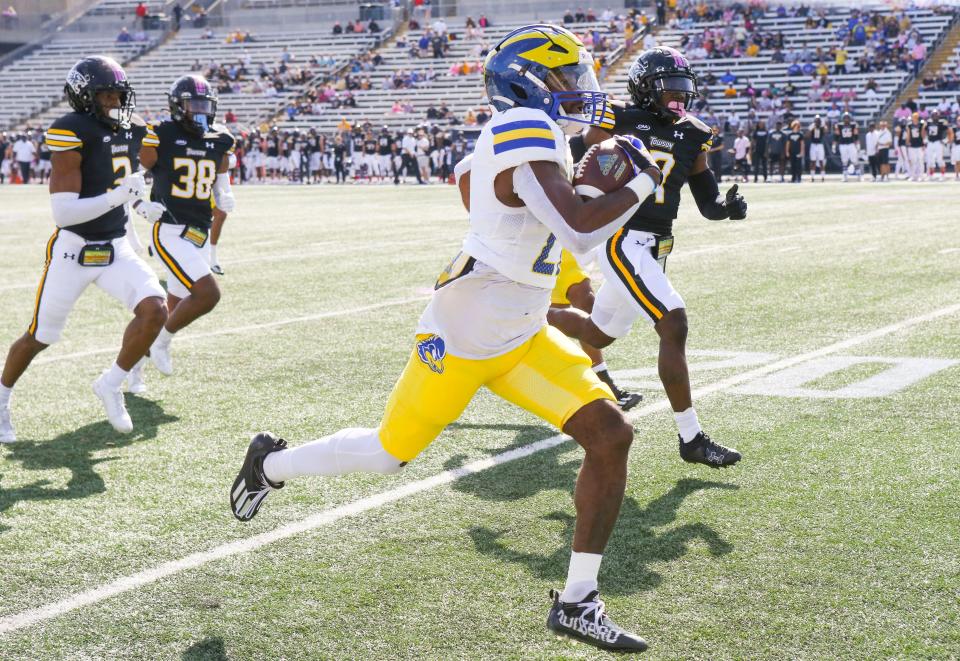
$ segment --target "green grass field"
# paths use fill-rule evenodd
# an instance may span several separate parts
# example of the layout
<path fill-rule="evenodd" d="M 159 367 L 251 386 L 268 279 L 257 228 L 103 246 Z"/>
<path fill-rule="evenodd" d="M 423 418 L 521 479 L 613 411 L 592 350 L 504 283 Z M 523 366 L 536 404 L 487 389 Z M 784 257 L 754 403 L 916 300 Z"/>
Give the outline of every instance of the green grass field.
<path fill-rule="evenodd" d="M 374 426 L 410 350 L 414 328 L 436 274 L 457 250 L 467 223 L 453 187 L 325 187 L 243 187 L 221 243 L 223 303 L 174 339 L 175 376 L 167 378 L 148 368 L 149 393 L 126 398 L 136 429 L 129 437 L 112 432 L 89 385 L 116 352 L 128 313 L 93 287 L 80 299 L 60 343 L 40 356 L 14 391 L 13 412 L 20 441 L 0 449 L 0 659 L 517 659 L 598 658 L 594 649 L 555 640 L 545 629 L 548 590 L 564 583 L 573 523 L 572 490 L 582 453 L 570 442 L 548 441 L 529 454 L 488 468 L 477 462 L 554 437 L 557 431 L 486 392 L 417 460 L 398 475 L 296 480 L 272 496 L 254 522 L 240 525 L 229 513 L 227 494 L 251 433 L 269 428 L 296 444 L 348 426 Z M 667 272 L 688 305 L 692 370 L 700 419 L 712 437 L 745 453 L 740 466 L 721 472 L 682 463 L 677 453 L 675 426 L 655 380 L 656 336 L 644 323 L 608 351 L 608 363 L 646 395 L 637 416 L 627 496 L 599 578 L 612 617 L 648 638 L 655 659 L 960 658 L 960 433 L 960 185 L 743 185 L 751 219 L 741 223 L 709 223 L 685 199 Z M 0 343 L 5 347 L 27 327 L 51 223 L 44 189 L 0 186 L 0 233 L 5 251 L 0 281 Z M 462 466 L 435 487 L 421 481 Z M 390 502 L 351 503 L 389 491 Z M 307 530 L 284 529 L 311 516 Z"/>

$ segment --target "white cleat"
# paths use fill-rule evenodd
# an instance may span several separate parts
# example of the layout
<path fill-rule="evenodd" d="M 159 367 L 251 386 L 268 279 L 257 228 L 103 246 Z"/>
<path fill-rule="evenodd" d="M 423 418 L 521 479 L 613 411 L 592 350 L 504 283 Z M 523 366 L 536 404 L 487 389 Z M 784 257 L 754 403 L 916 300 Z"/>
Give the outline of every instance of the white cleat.
<path fill-rule="evenodd" d="M 0 407 L 0 443 L 12 443 L 16 441 L 16 435 L 11 420 L 9 404 L 4 406 Z"/>
<path fill-rule="evenodd" d="M 147 385 L 144 378 L 144 373 L 145 359 L 141 359 L 130 371 L 127 378 L 127 391 L 133 394 L 143 394 L 147 392 Z"/>
<path fill-rule="evenodd" d="M 150 357 L 151 361 L 160 373 L 166 376 L 173 375 L 173 363 L 169 344 L 163 345 L 156 342 L 150 347 Z"/>
<path fill-rule="evenodd" d="M 93 384 L 93 390 L 104 406 L 108 420 L 115 430 L 120 433 L 130 433 L 133 429 L 133 424 L 126 408 L 123 394 L 120 389 L 111 389 L 104 382 L 105 371 Z"/>

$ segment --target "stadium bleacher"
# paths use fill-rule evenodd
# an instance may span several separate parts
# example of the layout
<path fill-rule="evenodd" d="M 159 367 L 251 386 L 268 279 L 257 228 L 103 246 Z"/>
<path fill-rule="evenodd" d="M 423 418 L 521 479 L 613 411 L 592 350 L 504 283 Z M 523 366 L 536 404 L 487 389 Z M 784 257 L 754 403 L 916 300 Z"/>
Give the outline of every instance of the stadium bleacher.
<path fill-rule="evenodd" d="M 291 66 L 307 67 L 310 56 L 332 56 L 336 62 L 332 67 L 310 69 L 312 75 L 328 74 L 358 53 L 373 47 L 384 34 L 331 35 L 329 25 L 316 25 L 305 31 L 293 33 L 288 30 L 273 32 L 253 32 L 254 42 L 226 43 L 226 30 L 217 30 L 212 39 L 204 38 L 204 30 L 184 30 L 127 68 L 128 76 L 137 91 L 138 112 L 148 117 L 166 112 L 168 87 L 177 77 L 191 72 L 193 64 L 198 61 L 205 67 L 211 62 L 229 65 L 244 61 L 252 79 L 261 64 L 271 69 L 278 65 L 285 48 L 292 58 Z M 221 93 L 220 112 L 232 111 L 242 123 L 253 124 L 276 113 L 285 102 L 303 91 L 301 86 L 293 86 L 276 95 L 250 92 Z M 64 102 L 48 109 L 31 122 L 42 127 L 67 110 Z M 60 70 L 60 77 L 69 68 L 69 64 Z"/>
<path fill-rule="evenodd" d="M 479 52 L 481 44 L 491 46 L 510 31 L 524 23 L 493 26 L 485 30 L 479 39 L 464 39 L 464 18 L 450 18 L 445 21 L 459 38 L 449 42 L 450 48 L 448 54 L 441 58 L 412 56 L 409 52 L 411 45 L 415 45 L 427 28 L 408 31 L 405 36 L 407 46 L 402 48 L 390 43 L 378 50 L 384 61 L 372 71 L 364 73 L 372 82 L 372 89 L 355 91 L 353 95 L 358 107 L 325 108 L 323 113 L 279 119 L 276 126 L 286 129 L 314 129 L 325 132 L 333 130 L 343 118 L 354 125 L 367 121 L 377 126 L 387 125 L 392 129 L 405 128 L 422 123 L 430 106 L 437 107 L 444 103 L 458 119 L 462 120 L 468 110 L 486 107 L 482 85 L 482 75 L 478 72 L 460 75 L 450 75 L 451 64 L 464 62 L 475 63 L 482 61 Z M 426 73 L 429 79 L 413 88 L 396 89 L 385 86 L 399 71 L 414 71 Z M 572 28 L 579 33 L 595 30 L 607 34 L 609 25 L 598 22 L 577 24 Z M 416 112 L 410 113 L 391 113 L 392 103 L 399 98 L 410 103 Z M 622 53 L 623 36 L 614 34 L 609 36 L 621 46 L 606 54 L 608 60 L 613 61 Z"/>
<path fill-rule="evenodd" d="M 948 109 L 954 116 L 960 112 L 960 86 L 956 82 L 960 74 L 960 43 L 956 44 L 953 51 L 944 63 L 938 73 L 946 81 L 953 81 L 953 88 L 939 89 L 933 86 L 927 88 L 921 87 L 916 99 L 920 107 L 927 109 L 939 108 L 943 112 Z"/>

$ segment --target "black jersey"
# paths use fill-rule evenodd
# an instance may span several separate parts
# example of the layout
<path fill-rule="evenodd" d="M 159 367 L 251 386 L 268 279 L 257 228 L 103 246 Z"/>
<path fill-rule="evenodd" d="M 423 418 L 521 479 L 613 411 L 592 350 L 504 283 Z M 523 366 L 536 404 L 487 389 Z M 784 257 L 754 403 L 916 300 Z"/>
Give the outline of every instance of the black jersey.
<path fill-rule="evenodd" d="M 762 157 L 765 157 L 767 152 L 767 145 L 769 133 L 767 129 L 756 128 L 753 133 L 753 148 L 754 152 Z"/>
<path fill-rule="evenodd" d="M 800 148 L 800 145 L 804 137 L 803 133 L 799 131 L 792 131 L 786 136 L 786 140 L 788 147 L 788 152 L 791 157 L 797 157 L 802 155 Z"/>
<path fill-rule="evenodd" d="M 780 157 L 784 152 L 785 133 L 779 129 L 775 129 L 769 133 L 769 152 L 772 157 Z"/>
<path fill-rule="evenodd" d="M 675 122 L 669 122 L 646 110 L 631 105 L 625 106 L 614 105 L 615 126 L 612 132 L 616 134 L 638 136 L 663 172 L 663 181 L 654 194 L 643 202 L 636 213 L 626 224 L 626 228 L 654 233 L 660 235 L 669 235 L 678 211 L 681 190 L 686 181 L 695 161 L 701 153 L 709 151 L 713 143 L 712 130 L 694 116 L 689 115 Z"/>
<path fill-rule="evenodd" d="M 836 132 L 839 137 L 839 144 L 852 144 L 858 142 L 858 127 L 854 124 L 842 124 L 842 123 L 837 126 Z"/>
<path fill-rule="evenodd" d="M 822 126 L 818 127 L 814 125 L 810 127 L 810 132 L 809 139 L 812 144 L 821 144 L 824 142 L 825 134 L 825 128 Z"/>
<path fill-rule="evenodd" d="M 378 153 L 381 155 L 391 155 L 393 139 L 389 134 L 380 134 L 377 139 L 378 147 Z"/>
<path fill-rule="evenodd" d="M 53 151 L 65 151 L 76 150 L 81 153 L 81 183 L 80 198 L 97 197 L 116 187 L 121 179 L 139 170 L 139 152 L 147 132 L 147 126 L 139 116 L 134 115 L 128 128 L 122 128 L 115 132 L 89 114 L 71 112 L 57 119 L 46 132 L 45 143 Z M 121 205 L 92 220 L 70 226 L 69 230 L 90 241 L 105 241 L 123 236 L 126 232 L 125 225 L 127 220 L 126 205 Z"/>
<path fill-rule="evenodd" d="M 364 140 L 363 145 L 363 150 L 365 154 L 377 154 L 378 142 L 373 138 Z"/>
<path fill-rule="evenodd" d="M 354 135 L 351 139 L 351 154 L 359 154 L 363 151 L 364 138 L 360 135 Z"/>
<path fill-rule="evenodd" d="M 920 124 L 912 124 L 907 125 L 906 130 L 908 146 L 914 148 L 919 148 L 923 147 L 923 130 L 926 123 L 921 121 Z"/>
<path fill-rule="evenodd" d="M 275 157 L 279 156 L 279 146 L 278 142 L 276 138 L 272 138 L 267 141 L 267 157 Z"/>
<path fill-rule="evenodd" d="M 226 127 L 220 124 L 213 124 L 208 132 L 201 137 L 187 132 L 176 121 L 166 120 L 154 126 L 152 132 L 156 140 L 157 160 L 152 170 L 154 181 L 151 193 L 151 200 L 162 203 L 167 209 L 159 222 L 209 228 L 212 220 L 211 196 L 218 169 L 225 156 L 233 151 L 235 140 Z"/>
<path fill-rule="evenodd" d="M 929 143 L 945 141 L 947 130 L 947 124 L 942 120 L 932 121 L 928 122 L 926 126 L 926 134 Z"/>

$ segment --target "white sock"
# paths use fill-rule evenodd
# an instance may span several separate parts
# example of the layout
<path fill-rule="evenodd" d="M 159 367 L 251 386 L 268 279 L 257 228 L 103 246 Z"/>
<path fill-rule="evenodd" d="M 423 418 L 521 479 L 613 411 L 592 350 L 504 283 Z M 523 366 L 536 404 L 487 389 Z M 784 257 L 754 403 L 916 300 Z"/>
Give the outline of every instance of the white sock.
<path fill-rule="evenodd" d="M 174 334 L 167 330 L 166 327 L 163 327 L 154 342 L 162 346 L 169 346 Z"/>
<path fill-rule="evenodd" d="M 218 264 L 217 253 L 217 244 L 211 244 L 210 247 L 211 264 Z"/>
<path fill-rule="evenodd" d="M 110 389 L 119 389 L 124 381 L 127 377 L 128 371 L 121 369 L 115 361 L 106 373 L 104 377 L 104 382 Z"/>
<path fill-rule="evenodd" d="M 559 599 L 566 603 L 576 603 L 581 601 L 592 591 L 598 589 L 598 574 L 603 554 L 572 552 L 565 587 Z"/>
<path fill-rule="evenodd" d="M 320 476 L 333 476 L 356 472 L 373 472 L 387 474 L 398 472 L 403 463 L 388 453 L 382 446 L 377 429 L 363 428 L 349 428 L 298 447 L 271 453 L 264 460 L 263 468 L 265 476 L 272 482 L 282 482 L 288 479 L 307 475 Z"/>
<path fill-rule="evenodd" d="M 695 409 L 691 407 L 681 412 L 675 412 L 674 416 L 681 438 L 685 443 L 693 440 L 702 430 Z"/>
<path fill-rule="evenodd" d="M 605 362 L 606 361 L 602 361 L 597 364 L 592 366 L 592 372 L 597 373 L 603 372 L 609 370 Z"/>
<path fill-rule="evenodd" d="M 0 407 L 4 406 L 9 404 L 11 398 L 12 392 L 12 387 L 9 388 L 0 384 Z"/>

